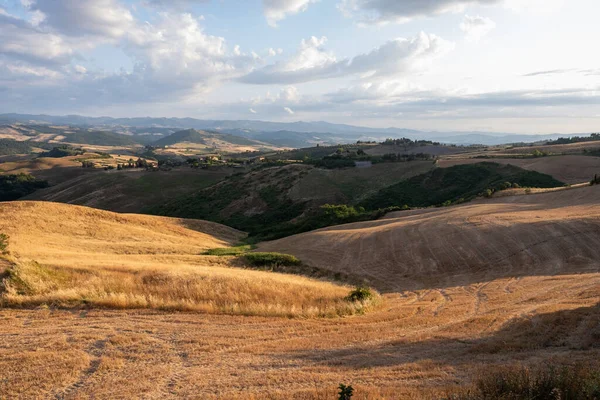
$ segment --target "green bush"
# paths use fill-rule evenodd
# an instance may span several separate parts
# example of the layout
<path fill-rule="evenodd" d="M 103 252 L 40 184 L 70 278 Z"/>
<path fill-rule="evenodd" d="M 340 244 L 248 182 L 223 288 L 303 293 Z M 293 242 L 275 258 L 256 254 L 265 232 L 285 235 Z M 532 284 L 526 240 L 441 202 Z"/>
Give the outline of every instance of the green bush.
<path fill-rule="evenodd" d="M 353 387 L 349 385 L 347 386 L 343 384 L 340 384 L 338 388 L 339 390 L 339 400 L 349 400 L 353 397 L 354 391 Z"/>
<path fill-rule="evenodd" d="M 301 265 L 301 261 L 294 256 L 285 254 L 270 252 L 256 252 L 254 253 L 247 253 L 243 255 L 243 259 L 251 265 L 257 267 L 289 266 L 296 266 Z"/>
<path fill-rule="evenodd" d="M 239 256 L 253 249 L 253 246 L 249 245 L 238 246 L 225 248 L 216 248 L 210 249 L 201 254 L 204 255 L 221 256 Z"/>
<path fill-rule="evenodd" d="M 6 254 L 8 251 L 9 240 L 9 236 L 3 233 L 1 233 L 0 236 L 0 254 Z"/>
<path fill-rule="evenodd" d="M 600 369 L 587 366 L 558 366 L 550 364 L 533 369 L 525 367 L 512 367 L 496 368 L 480 375 L 476 380 L 472 388 L 461 393 L 452 395 L 449 399 L 460 400 L 524 399 L 547 400 L 565 399 L 574 400 L 591 400 L 600 399 Z"/>
<path fill-rule="evenodd" d="M 370 288 L 364 287 L 358 287 L 351 291 L 347 297 L 347 300 L 353 302 L 363 302 L 372 299 L 374 296 Z"/>

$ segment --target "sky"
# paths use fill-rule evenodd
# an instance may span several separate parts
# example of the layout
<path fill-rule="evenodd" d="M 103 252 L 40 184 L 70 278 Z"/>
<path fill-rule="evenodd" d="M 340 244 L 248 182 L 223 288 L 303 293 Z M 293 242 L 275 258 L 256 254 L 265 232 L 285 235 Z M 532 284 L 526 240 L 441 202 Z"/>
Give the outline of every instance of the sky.
<path fill-rule="evenodd" d="M 122 117 L 190 117 L 204 119 L 249 119 L 287 122 L 316 120 L 374 127 L 392 127 L 442 131 L 478 131 L 520 133 L 579 133 L 600 131 L 600 53 L 598 49 L 600 4 L 599 0 L 0 0 L 0 112 L 67 114 Z"/>

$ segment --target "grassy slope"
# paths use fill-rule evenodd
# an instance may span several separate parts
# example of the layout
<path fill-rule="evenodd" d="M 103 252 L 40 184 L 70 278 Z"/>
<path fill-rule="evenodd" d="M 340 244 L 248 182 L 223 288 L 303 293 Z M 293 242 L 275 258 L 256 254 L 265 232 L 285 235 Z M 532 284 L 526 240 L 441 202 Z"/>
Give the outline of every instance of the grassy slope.
<path fill-rule="evenodd" d="M 425 172 L 433 167 L 432 162 L 410 162 L 408 163 L 380 164 L 368 169 L 348 168 L 350 169 L 326 171 L 305 165 L 292 165 L 255 170 L 247 174 L 237 174 L 216 185 L 150 210 L 154 214 L 213 220 L 258 235 L 266 235 L 286 222 L 294 220 L 310 209 L 328 203 L 356 203 L 364 193 L 374 192 L 394 182 Z"/>
<path fill-rule="evenodd" d="M 8 139 L 0 139 L 0 155 L 28 154 L 32 151 L 32 147 L 26 142 L 19 141 Z"/>
<path fill-rule="evenodd" d="M 494 198 L 452 207 L 428 209 L 392 213 L 382 220 L 335 226 L 282 239 L 260 245 L 259 251 L 279 251 L 295 255 L 309 264 L 337 272 L 368 274 L 374 282 L 378 282 L 380 289 L 399 291 L 432 286 L 450 286 L 502 277 L 554 274 L 585 271 L 598 273 L 600 266 L 600 187 L 588 187 L 524 196 Z"/>
<path fill-rule="evenodd" d="M 470 200 L 486 189 L 497 189 L 505 182 L 516 183 L 523 187 L 537 187 L 546 188 L 564 185 L 550 176 L 533 171 L 527 171 L 512 165 L 502 165 L 494 163 L 485 162 L 471 165 L 460 165 L 447 168 L 438 168 L 428 173 L 414 177 L 386 188 L 359 203 L 366 208 L 373 209 L 407 205 L 411 207 L 424 207 L 441 204 L 447 201 Z"/>
<path fill-rule="evenodd" d="M 30 195 L 27 199 L 59 202 L 93 207 L 118 212 L 140 213 L 151 207 L 157 206 L 177 197 L 184 196 L 212 185 L 227 177 L 232 171 L 227 169 L 217 170 L 193 170 L 189 168 L 182 168 L 169 171 L 148 172 L 144 171 L 95 171 L 84 176 L 75 178 Z"/>
<path fill-rule="evenodd" d="M 77 130 L 72 133 L 64 134 L 65 137 L 64 142 L 80 144 L 96 145 L 103 146 L 126 146 L 135 145 L 138 143 L 129 136 L 128 136 L 106 131 L 95 131 Z"/>
<path fill-rule="evenodd" d="M 286 246 L 310 260 L 320 260 L 325 268 L 351 270 L 393 291 L 385 296 L 385 306 L 360 317 L 327 319 L 292 319 L 129 310 L 0 309 L 0 326 L 5 344 L 0 349 L 0 396 L 8 398 L 88 397 L 103 398 L 165 398 L 309 400 L 334 399 L 340 382 L 353 385 L 356 399 L 444 399 L 455 385 L 468 385 L 482 368 L 509 368 L 600 360 L 599 292 L 600 282 L 598 230 L 600 186 L 547 194 L 487 200 L 456 207 L 410 211 L 383 220 L 326 229 L 267 244 L 280 252 Z M 86 235 L 86 246 L 97 243 Z"/>
<path fill-rule="evenodd" d="M 563 156 L 559 156 L 532 158 L 502 158 L 492 159 L 493 162 L 501 164 L 509 164 L 517 166 L 524 169 L 538 172 L 549 175 L 558 180 L 570 184 L 575 184 L 589 181 L 595 174 L 600 173 L 600 157 L 577 155 L 567 155 Z M 437 164 L 441 167 L 448 167 L 465 164 L 473 164 L 482 162 L 482 159 L 464 158 L 455 157 L 445 160 L 440 160 Z"/>
<path fill-rule="evenodd" d="M 356 305 L 344 300 L 349 288 L 296 276 L 232 268 L 231 259 L 199 255 L 208 249 L 230 245 L 244 237 L 243 233 L 215 223 L 193 220 L 183 220 L 128 214 L 118 214 L 83 207 L 39 202 L 0 203 L 0 215 L 12 215 L 11 219 L 0 219 L 0 231 L 10 235 L 11 262 L 15 264 L 10 270 L 0 302 L 9 306 L 31 306 L 45 304 L 66 307 L 87 305 L 111 308 L 152 308 L 252 315 L 297 316 L 314 316 L 350 314 L 358 310 Z"/>
<path fill-rule="evenodd" d="M 153 143 L 157 146 L 169 146 L 184 142 L 188 143 L 207 144 L 207 141 L 214 139 L 218 139 L 230 143 L 240 145 L 247 145 L 252 146 L 257 145 L 257 142 L 249 139 L 228 134 L 222 134 L 213 132 L 201 131 L 193 129 L 178 131 Z"/>

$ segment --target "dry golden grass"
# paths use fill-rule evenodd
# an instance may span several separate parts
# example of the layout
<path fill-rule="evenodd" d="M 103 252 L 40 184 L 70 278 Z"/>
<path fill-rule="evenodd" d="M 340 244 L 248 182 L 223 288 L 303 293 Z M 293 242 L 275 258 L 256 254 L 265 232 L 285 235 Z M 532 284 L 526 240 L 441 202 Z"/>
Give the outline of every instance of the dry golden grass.
<path fill-rule="evenodd" d="M 11 267 L 1 300 L 5 306 L 32 306 L 45 305 L 65 307 L 89 306 L 124 309 L 145 308 L 253 315 L 304 317 L 345 315 L 363 311 L 364 305 L 345 301 L 350 288 L 296 276 L 232 268 L 232 259 L 199 255 L 209 248 L 227 246 L 241 239 L 245 234 L 230 228 L 209 222 L 112 213 L 83 207 L 41 202 L 0 203 L 0 215 L 9 216 L 0 220 L 0 231 L 10 235 Z"/>
<path fill-rule="evenodd" d="M 261 249 L 288 251 L 322 267 L 356 273 L 372 280 L 385 293 L 382 307 L 361 316 L 326 319 L 296 319 L 138 310 L 0 309 L 0 397 L 24 398 L 265 399 L 333 399 L 339 383 L 352 384 L 357 391 L 353 399 L 439 399 L 447 390 L 469 382 L 482 367 L 587 361 L 600 359 L 600 244 L 600 186 L 567 191 L 494 199 L 449 208 L 421 210 L 395 214 L 384 220 L 334 227 L 260 245 Z"/>

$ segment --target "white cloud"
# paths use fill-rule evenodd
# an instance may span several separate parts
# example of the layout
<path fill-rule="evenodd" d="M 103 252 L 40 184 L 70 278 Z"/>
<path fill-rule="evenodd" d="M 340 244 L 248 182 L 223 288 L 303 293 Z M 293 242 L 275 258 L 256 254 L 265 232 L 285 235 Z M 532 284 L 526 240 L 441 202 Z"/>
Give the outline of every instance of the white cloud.
<path fill-rule="evenodd" d="M 263 0 L 263 7 L 265 16 L 269 25 L 276 28 L 278 22 L 284 19 L 288 16 L 302 12 L 306 10 L 310 4 L 315 2 L 318 0 Z"/>
<path fill-rule="evenodd" d="M 288 107 L 284 107 L 284 109 L 283 107 L 284 111 L 291 115 L 294 115 L 295 113 L 292 109 Z"/>
<path fill-rule="evenodd" d="M 500 3 L 504 0 L 411 0 L 407 1 L 403 0 L 342 0 L 337 6 L 343 14 L 349 17 L 357 17 L 361 23 L 372 24 L 383 24 L 392 22 L 397 23 L 404 23 L 409 21 L 414 18 L 421 17 L 444 14 L 450 12 L 461 12 L 469 5 L 491 5 Z M 522 1 L 531 1 L 529 0 L 519 0 Z"/>
<path fill-rule="evenodd" d="M 74 68 L 75 72 L 79 74 L 83 74 L 87 73 L 87 69 L 84 67 L 80 65 L 75 65 Z"/>
<path fill-rule="evenodd" d="M 58 32 L 71 36 L 97 35 L 106 38 L 119 38 L 127 34 L 135 25 L 135 21 L 130 11 L 117 0 L 56 0 L 52 1 L 38 1 L 29 5 L 30 10 L 43 13 L 45 17 L 42 24 L 52 28 Z"/>
<path fill-rule="evenodd" d="M 69 62 L 76 52 L 74 41 L 57 34 L 42 31 L 37 27 L 28 22 L 9 15 L 5 13 L 0 15 L 0 54 L 9 55 L 13 57 L 35 63 L 58 64 Z"/>
<path fill-rule="evenodd" d="M 201 18 L 196 18 L 191 15 L 165 12 L 158 13 L 152 23 L 135 20 L 116 0 L 58 0 L 50 2 L 30 3 L 29 8 L 44 12 L 45 18 L 39 27 L 23 19 L 0 13 L 0 60 L 7 64 L 5 78 L 29 76 L 39 76 L 43 73 L 48 79 L 44 82 L 44 86 L 54 86 L 57 91 L 45 95 L 65 98 L 74 97 L 91 104 L 134 101 L 141 102 L 182 98 L 204 93 L 224 81 L 247 74 L 255 64 L 262 61 L 257 54 L 244 54 L 238 46 L 229 51 L 225 38 L 206 34 L 201 24 Z M 131 60 L 134 66 L 132 70 L 122 70 L 117 73 L 107 73 L 86 68 L 73 62 L 83 58 L 82 52 L 103 43 L 107 43 L 122 50 Z"/>
<path fill-rule="evenodd" d="M 306 82 L 322 79 L 339 77 L 356 74 L 360 74 L 373 77 L 390 76 L 409 73 L 418 68 L 425 68 L 431 61 L 453 49 L 453 44 L 434 35 L 422 33 L 411 39 L 400 38 L 392 40 L 366 54 L 361 54 L 349 59 L 337 60 L 334 54 L 325 50 L 326 37 L 318 38 L 314 36 L 307 40 L 303 40 L 297 53 L 286 61 L 279 62 L 253 71 L 240 79 L 241 82 L 255 84 L 286 84 Z"/>
<path fill-rule="evenodd" d="M 473 16 L 465 15 L 460 25 L 460 29 L 465 32 L 466 36 L 469 41 L 477 42 L 483 37 L 493 30 L 496 26 L 495 22 L 488 18 L 479 16 Z"/>
<path fill-rule="evenodd" d="M 164 8 L 173 8 L 183 10 L 187 9 L 194 4 L 207 3 L 210 1 L 208 0 L 145 0 L 143 3 L 150 6 L 154 6 Z"/>

